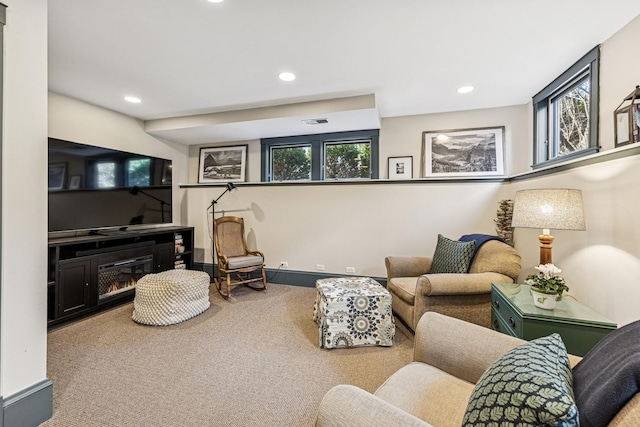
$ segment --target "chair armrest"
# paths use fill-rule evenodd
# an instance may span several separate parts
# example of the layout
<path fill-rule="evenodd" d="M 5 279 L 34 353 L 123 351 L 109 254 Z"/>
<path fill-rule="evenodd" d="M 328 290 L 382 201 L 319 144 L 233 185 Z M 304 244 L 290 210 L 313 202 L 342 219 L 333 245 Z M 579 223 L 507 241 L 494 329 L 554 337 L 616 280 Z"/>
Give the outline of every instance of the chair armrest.
<path fill-rule="evenodd" d="M 491 292 L 491 282 L 512 283 L 513 279 L 500 273 L 488 272 L 483 273 L 475 273 L 433 274 L 426 274 L 419 277 L 417 283 L 417 291 L 423 295 L 428 296 L 459 295 L 486 294 Z"/>
<path fill-rule="evenodd" d="M 431 267 L 432 257 L 413 257 L 393 256 L 385 257 L 385 263 L 387 271 L 387 278 L 402 277 L 416 277 L 428 273 Z"/>
<path fill-rule="evenodd" d="M 353 427 L 386 427 L 390 426 L 429 427 L 429 424 L 391 404 L 357 387 L 350 385 L 338 385 L 329 390 L 321 401 L 315 424 L 316 427 L 342 427 L 346 426 Z"/>
<path fill-rule="evenodd" d="M 263 258 L 264 261 L 264 255 L 261 251 L 257 251 L 257 250 L 255 251 L 247 251 L 247 255 L 248 254 L 256 256 L 259 256 Z"/>
<path fill-rule="evenodd" d="M 428 364 L 466 381 L 475 384 L 492 363 L 509 350 L 527 341 L 525 341 L 487 328 L 433 312 L 426 312 L 420 319 L 416 328 L 414 344 L 414 360 Z"/>

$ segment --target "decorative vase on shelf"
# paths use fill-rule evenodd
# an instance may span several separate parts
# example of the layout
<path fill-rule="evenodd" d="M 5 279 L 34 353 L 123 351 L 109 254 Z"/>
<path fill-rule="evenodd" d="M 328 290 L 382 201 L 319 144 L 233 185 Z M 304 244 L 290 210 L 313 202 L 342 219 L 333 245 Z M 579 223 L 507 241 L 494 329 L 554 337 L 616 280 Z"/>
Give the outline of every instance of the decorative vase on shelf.
<path fill-rule="evenodd" d="M 556 305 L 556 301 L 560 300 L 563 292 L 569 290 L 565 282 L 564 278 L 560 277 L 561 270 L 552 264 L 545 264 L 535 267 L 539 272 L 539 274 L 530 275 L 525 279 L 525 283 L 530 285 L 533 298 L 534 305 L 543 309 L 554 309 Z"/>

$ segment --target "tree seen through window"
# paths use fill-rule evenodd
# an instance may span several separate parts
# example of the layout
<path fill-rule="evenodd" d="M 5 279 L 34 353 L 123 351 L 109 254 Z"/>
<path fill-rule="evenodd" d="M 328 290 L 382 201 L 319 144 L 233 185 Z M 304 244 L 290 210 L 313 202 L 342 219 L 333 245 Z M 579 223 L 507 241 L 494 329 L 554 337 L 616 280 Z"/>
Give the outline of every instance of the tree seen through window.
<path fill-rule="evenodd" d="M 278 181 L 303 180 L 311 180 L 311 146 L 295 146 L 293 147 L 273 147 L 271 155 L 272 157 L 272 181 Z"/>
<path fill-rule="evenodd" d="M 325 146 L 325 179 L 339 179 L 370 178 L 370 145 L 369 141 L 357 141 L 359 142 L 339 143 L 327 143 Z"/>
<path fill-rule="evenodd" d="M 150 173 L 151 159 L 147 158 L 143 159 L 133 159 L 127 161 L 127 186 L 138 186 L 142 187 L 149 186 L 151 181 L 150 177 Z"/>

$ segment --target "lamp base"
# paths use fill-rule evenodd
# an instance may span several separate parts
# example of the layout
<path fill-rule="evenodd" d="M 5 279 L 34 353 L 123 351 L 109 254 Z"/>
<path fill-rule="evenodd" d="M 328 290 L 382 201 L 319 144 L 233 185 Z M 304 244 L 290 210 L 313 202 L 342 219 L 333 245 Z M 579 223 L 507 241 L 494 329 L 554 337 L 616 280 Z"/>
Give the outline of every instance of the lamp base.
<path fill-rule="evenodd" d="M 552 264 L 552 244 L 554 240 L 554 236 L 547 234 L 542 234 L 538 236 L 540 244 L 540 265 L 548 264 Z"/>

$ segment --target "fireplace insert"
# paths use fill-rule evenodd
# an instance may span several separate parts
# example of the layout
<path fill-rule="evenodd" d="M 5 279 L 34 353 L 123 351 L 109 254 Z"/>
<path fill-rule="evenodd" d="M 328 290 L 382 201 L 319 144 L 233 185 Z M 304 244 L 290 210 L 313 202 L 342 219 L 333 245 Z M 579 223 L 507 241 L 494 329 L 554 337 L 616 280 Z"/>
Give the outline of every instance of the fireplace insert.
<path fill-rule="evenodd" d="M 103 302 L 112 297 L 134 289 L 138 280 L 145 275 L 151 273 L 153 259 L 152 255 L 144 255 L 120 261 L 103 264 L 98 266 L 98 290 L 99 302 Z"/>

